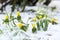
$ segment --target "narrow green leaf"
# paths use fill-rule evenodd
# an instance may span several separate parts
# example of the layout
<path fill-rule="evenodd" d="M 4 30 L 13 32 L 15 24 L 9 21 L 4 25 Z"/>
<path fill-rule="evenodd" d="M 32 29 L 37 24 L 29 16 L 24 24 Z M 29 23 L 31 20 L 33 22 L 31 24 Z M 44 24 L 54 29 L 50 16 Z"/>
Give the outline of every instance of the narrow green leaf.
<path fill-rule="evenodd" d="M 38 30 L 40 30 L 40 26 L 39 22 L 37 22 L 37 26 Z"/>

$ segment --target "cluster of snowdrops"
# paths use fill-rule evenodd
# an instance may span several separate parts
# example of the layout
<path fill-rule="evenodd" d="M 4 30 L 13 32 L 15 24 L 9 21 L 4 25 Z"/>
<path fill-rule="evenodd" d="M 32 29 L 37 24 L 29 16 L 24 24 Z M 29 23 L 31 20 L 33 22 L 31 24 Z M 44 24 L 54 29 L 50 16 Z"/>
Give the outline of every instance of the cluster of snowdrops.
<path fill-rule="evenodd" d="M 41 28 L 45 31 L 49 30 L 48 29 L 48 26 L 51 22 L 54 26 L 54 24 L 58 24 L 58 20 L 54 18 L 50 17 L 49 17 L 48 13 L 41 10 L 40 12 L 39 10 L 38 14 L 37 12 L 34 18 L 32 18 L 28 19 L 32 21 L 29 21 L 33 23 L 31 24 L 32 28 L 32 33 L 36 33 L 37 31 L 41 30 Z M 29 24 L 25 24 L 21 19 L 22 19 L 20 11 L 17 11 L 16 16 L 15 18 L 13 15 L 6 15 L 4 20 L 3 18 L 3 23 L 7 24 L 8 25 L 9 25 L 11 21 L 12 21 L 12 22 L 14 26 L 20 28 L 18 29 L 22 30 L 26 32 L 29 27 Z M 16 20 L 19 22 L 17 24 L 13 21 Z"/>

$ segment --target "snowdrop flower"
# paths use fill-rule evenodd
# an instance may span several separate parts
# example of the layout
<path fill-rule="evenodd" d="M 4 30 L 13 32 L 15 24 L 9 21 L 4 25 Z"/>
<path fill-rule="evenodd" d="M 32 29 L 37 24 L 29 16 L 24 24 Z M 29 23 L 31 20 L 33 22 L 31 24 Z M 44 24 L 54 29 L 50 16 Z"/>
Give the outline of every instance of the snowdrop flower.
<path fill-rule="evenodd" d="M 23 24 L 19 22 L 17 25 L 20 29 L 23 25 Z"/>
<path fill-rule="evenodd" d="M 51 21 L 54 22 L 55 20 L 56 19 L 52 18 Z"/>
<path fill-rule="evenodd" d="M 53 24 L 57 24 L 58 22 L 58 20 L 54 18 L 51 19 L 51 20 Z"/>
<path fill-rule="evenodd" d="M 41 20 L 42 16 L 42 15 L 40 15 L 39 17 Z"/>
<path fill-rule="evenodd" d="M 36 28 L 36 24 L 32 24 L 32 32 L 34 33 L 38 30 Z"/>
<path fill-rule="evenodd" d="M 3 19 L 3 23 L 9 24 L 9 17 L 10 16 L 6 15 L 4 21 Z"/>
<path fill-rule="evenodd" d="M 35 17 L 34 16 L 33 21 L 36 21 L 38 19 Z"/>
<path fill-rule="evenodd" d="M 19 15 L 20 17 L 20 11 L 19 11 L 16 13 L 18 17 Z"/>
<path fill-rule="evenodd" d="M 36 24 L 32 24 L 32 28 L 36 28 Z"/>
<path fill-rule="evenodd" d="M 20 23 L 21 18 L 20 13 L 20 11 L 17 11 L 16 16 L 17 14 L 17 19 Z"/>
<path fill-rule="evenodd" d="M 28 27 L 28 25 L 24 25 L 24 24 L 19 22 L 17 25 L 18 27 L 26 32 Z"/>
<path fill-rule="evenodd" d="M 8 19 L 10 17 L 7 15 L 6 14 L 5 19 Z"/>

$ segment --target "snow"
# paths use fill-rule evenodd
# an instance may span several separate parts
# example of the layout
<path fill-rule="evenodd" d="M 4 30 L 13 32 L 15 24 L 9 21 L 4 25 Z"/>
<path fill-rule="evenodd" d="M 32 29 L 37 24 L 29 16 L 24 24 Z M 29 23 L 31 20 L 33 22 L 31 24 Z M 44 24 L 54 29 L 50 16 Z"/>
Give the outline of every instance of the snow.
<path fill-rule="evenodd" d="M 56 7 L 60 12 L 60 1 L 52 1 L 49 5 L 49 7 L 55 7 L 56 5 Z"/>
<path fill-rule="evenodd" d="M 32 17 L 33 18 L 35 16 L 35 14 L 31 12 L 22 12 L 21 15 L 23 22 L 28 23 L 30 24 L 28 29 L 27 32 L 24 32 L 25 31 L 19 30 L 17 27 L 13 28 L 14 30 L 13 31 L 8 30 L 10 28 L 6 29 L 6 25 L 5 24 L 2 24 L 2 19 L 4 19 L 4 17 L 6 15 L 0 14 L 0 29 L 2 29 L 4 33 L 0 35 L 0 40 L 23 40 L 24 37 L 25 39 L 30 40 L 31 39 L 31 40 L 60 40 L 60 18 L 59 18 L 60 17 L 60 13 L 57 13 L 57 12 L 51 12 L 53 14 L 53 17 L 57 18 L 58 19 L 58 24 L 57 25 L 53 25 L 50 23 L 47 31 L 43 31 L 43 30 L 37 31 L 37 33 L 32 33 L 31 29 L 33 29 L 31 28 L 31 24 L 30 21 L 28 22 L 27 21 L 29 17 Z M 11 6 L 8 5 L 6 8 L 7 11 L 6 11 L 9 15 L 11 10 L 10 8 Z M 27 9 L 28 8 L 28 11 L 29 9 L 35 9 L 36 11 L 37 7 L 28 7 L 28 6 L 25 9 Z M 13 15 L 15 16 L 16 13 L 17 11 L 15 10 Z M 57 8 L 60 8 L 59 5 L 58 6 Z M 14 35 L 15 33 L 17 33 L 17 35 Z M 60 3 L 57 2 L 58 4 Z M 7 27 L 8 27 L 8 24 Z M 17 22 L 16 22 L 17 23 Z M 11 28 L 11 27 L 10 27 Z"/>

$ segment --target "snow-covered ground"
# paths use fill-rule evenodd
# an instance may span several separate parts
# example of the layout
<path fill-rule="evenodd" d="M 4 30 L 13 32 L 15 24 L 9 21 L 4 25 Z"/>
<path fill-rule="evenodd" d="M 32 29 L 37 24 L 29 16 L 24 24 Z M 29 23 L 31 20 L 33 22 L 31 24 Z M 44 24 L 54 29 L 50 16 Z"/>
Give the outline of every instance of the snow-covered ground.
<path fill-rule="evenodd" d="M 4 33 L 0 34 L 0 40 L 24 40 L 22 39 L 29 40 L 60 40 L 60 12 L 48 12 L 54 14 L 52 16 L 57 19 L 58 19 L 58 24 L 56 25 L 49 24 L 48 30 L 44 32 L 43 30 L 39 31 L 36 32 L 38 33 L 32 33 L 31 30 L 31 24 L 29 27 L 27 31 L 27 32 L 22 31 L 21 33 L 21 30 L 17 29 L 17 27 L 13 28 L 15 30 L 11 31 L 7 29 L 5 29 L 6 27 L 6 25 L 2 24 L 2 18 L 3 20 L 5 15 L 4 14 L 0 14 L 0 29 L 3 30 Z M 28 17 L 34 17 L 35 16 L 34 13 L 30 12 L 23 12 L 21 13 L 22 19 L 25 23 L 27 23 Z M 6 8 L 8 14 L 10 14 L 10 9 L 11 11 L 9 4 Z M 27 8 L 30 9 L 37 9 L 37 7 L 26 7 L 27 10 Z M 13 15 L 15 16 L 15 15 L 17 11 L 15 10 Z M 56 8 L 60 8 L 59 6 L 60 6 L 59 4 L 58 7 Z M 28 22 L 29 24 L 31 23 L 29 22 Z M 60 3 L 56 3 L 58 4 Z M 17 36 L 16 34 L 17 32 Z M 59 10 L 58 9 L 58 11 L 59 11 Z M 7 27 L 8 27 L 8 26 L 7 25 Z"/>

